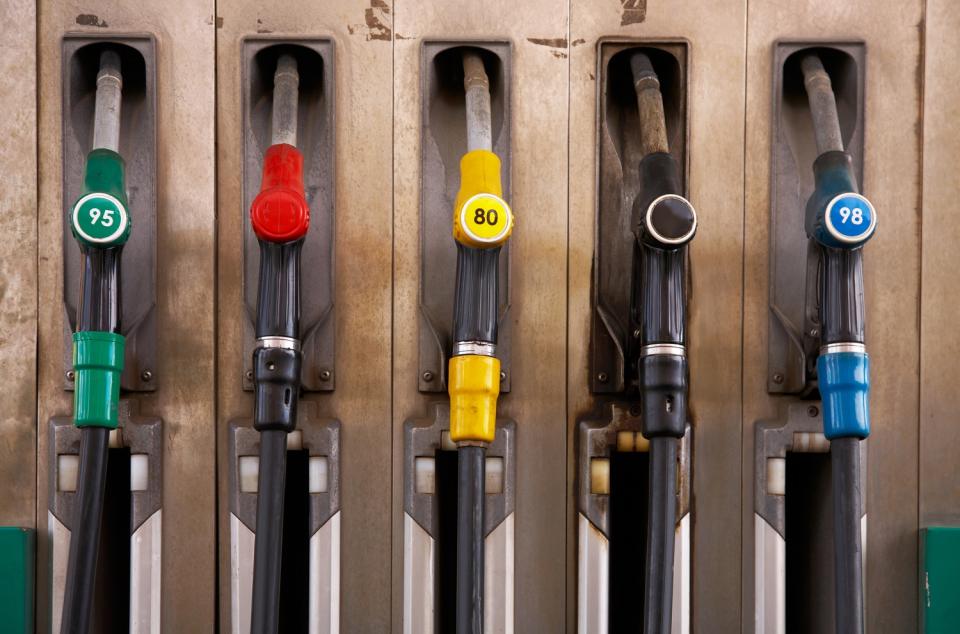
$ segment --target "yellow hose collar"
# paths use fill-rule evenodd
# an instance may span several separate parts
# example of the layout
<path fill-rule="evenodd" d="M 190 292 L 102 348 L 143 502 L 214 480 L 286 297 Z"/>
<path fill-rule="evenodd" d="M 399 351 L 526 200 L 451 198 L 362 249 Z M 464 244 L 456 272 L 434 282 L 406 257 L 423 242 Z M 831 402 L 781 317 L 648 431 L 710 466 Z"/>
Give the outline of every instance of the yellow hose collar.
<path fill-rule="evenodd" d="M 500 380 L 500 361 L 495 357 L 472 355 L 453 356 L 449 362 L 448 392 L 450 397 L 450 425 L 451 439 L 455 442 L 466 441 L 493 442 L 495 435 L 496 409 Z"/>

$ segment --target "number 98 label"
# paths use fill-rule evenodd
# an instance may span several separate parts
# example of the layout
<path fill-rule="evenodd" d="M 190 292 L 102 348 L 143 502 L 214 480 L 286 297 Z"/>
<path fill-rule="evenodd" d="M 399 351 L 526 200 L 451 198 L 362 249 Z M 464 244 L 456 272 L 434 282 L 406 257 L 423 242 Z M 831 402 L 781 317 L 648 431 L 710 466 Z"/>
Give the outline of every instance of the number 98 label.
<path fill-rule="evenodd" d="M 116 197 L 103 193 L 92 193 L 84 196 L 78 200 L 73 209 L 72 220 L 73 229 L 80 239 L 89 243 L 103 245 L 108 245 L 119 239 L 127 229 L 128 219 L 127 212 L 123 204 Z"/>
<path fill-rule="evenodd" d="M 507 239 L 512 228 L 513 220 L 512 212 L 506 202 L 499 197 L 491 194 L 477 194 L 467 200 L 461 208 L 458 220 L 459 229 L 465 234 L 467 243 L 475 243 L 474 246 L 494 246 L 500 244 Z"/>
<path fill-rule="evenodd" d="M 872 205 L 864 196 L 854 193 L 844 193 L 833 198 L 827 206 L 825 216 L 826 227 L 831 236 L 837 240 L 847 244 L 864 242 L 870 237 L 875 229 L 877 220 L 875 211 Z"/>

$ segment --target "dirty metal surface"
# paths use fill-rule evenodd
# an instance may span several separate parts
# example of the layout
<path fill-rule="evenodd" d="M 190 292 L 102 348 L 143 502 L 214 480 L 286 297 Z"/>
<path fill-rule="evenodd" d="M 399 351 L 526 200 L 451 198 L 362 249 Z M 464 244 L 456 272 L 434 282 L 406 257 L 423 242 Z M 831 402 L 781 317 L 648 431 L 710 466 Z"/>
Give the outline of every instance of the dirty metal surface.
<path fill-rule="evenodd" d="M 164 420 L 162 601 L 163 627 L 170 631 L 211 631 L 214 627 L 214 554 L 208 545 L 215 543 L 214 362 L 214 117 L 214 3 L 201 0 L 174 0 L 164 3 L 144 4 L 98 1 L 82 3 L 40 1 L 38 9 L 38 106 L 39 188 L 38 239 L 44 244 L 61 245 L 62 209 L 61 41 L 65 33 L 142 34 L 156 37 L 157 111 L 157 344 L 156 375 L 164 379 L 154 394 L 137 394 L 141 414 Z M 49 474 L 47 420 L 72 413 L 72 395 L 63 390 L 63 334 L 66 317 L 62 310 L 43 310 L 38 318 L 38 416 L 37 521 L 45 526 Z M 63 252 L 55 247 L 38 260 L 38 304 L 51 307 L 60 305 L 63 294 Z M 49 543 L 38 539 L 37 629 L 48 629 Z"/>

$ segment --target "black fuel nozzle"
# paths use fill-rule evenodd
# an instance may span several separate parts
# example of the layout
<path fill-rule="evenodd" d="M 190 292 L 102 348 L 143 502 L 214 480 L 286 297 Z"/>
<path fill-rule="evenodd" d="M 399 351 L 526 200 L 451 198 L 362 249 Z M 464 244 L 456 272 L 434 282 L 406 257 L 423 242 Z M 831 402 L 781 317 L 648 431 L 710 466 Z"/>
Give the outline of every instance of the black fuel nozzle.
<path fill-rule="evenodd" d="M 641 191 L 634 203 L 632 221 L 635 237 L 631 318 L 636 334 L 635 353 L 638 384 L 643 412 L 643 435 L 648 438 L 663 436 L 682 438 L 687 418 L 688 367 L 685 346 L 687 245 L 696 233 L 697 215 L 691 203 L 683 196 L 679 166 L 669 151 L 659 80 L 647 55 L 635 52 L 630 59 L 637 99 L 643 156 L 639 164 Z"/>

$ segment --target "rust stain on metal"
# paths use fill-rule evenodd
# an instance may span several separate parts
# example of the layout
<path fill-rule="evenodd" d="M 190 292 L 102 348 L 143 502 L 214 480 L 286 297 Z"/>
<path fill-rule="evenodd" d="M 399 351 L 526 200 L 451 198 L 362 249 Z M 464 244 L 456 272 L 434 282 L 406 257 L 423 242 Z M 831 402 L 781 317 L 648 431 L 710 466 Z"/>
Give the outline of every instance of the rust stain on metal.
<path fill-rule="evenodd" d="M 551 54 L 555 57 L 559 59 L 564 59 L 568 57 L 568 56 L 565 52 L 559 51 L 551 51 Z"/>
<path fill-rule="evenodd" d="M 533 44 L 543 46 L 554 48 L 567 48 L 567 38 L 527 38 L 527 41 Z"/>
<path fill-rule="evenodd" d="M 257 27 L 256 32 L 262 34 L 268 34 L 274 31 L 263 26 L 262 20 L 258 18 L 257 21 Z"/>
<path fill-rule="evenodd" d="M 571 46 L 574 47 L 585 43 L 587 41 L 583 38 L 577 38 L 571 42 Z"/>
<path fill-rule="evenodd" d="M 78 25 L 91 26 L 102 28 L 108 27 L 108 25 L 105 21 L 100 19 L 97 15 L 91 14 L 78 14 L 75 20 Z"/>
<path fill-rule="evenodd" d="M 391 8 L 384 0 L 370 0 L 370 7 L 364 10 L 364 24 L 355 23 L 346 25 L 349 35 L 362 34 L 367 41 L 373 40 L 392 41 L 393 37 L 392 29 L 389 27 Z"/>
<path fill-rule="evenodd" d="M 622 9 L 621 22 L 621 26 L 625 26 L 629 25 L 642 23 L 645 19 L 646 13 L 646 0 L 621 0 Z"/>

